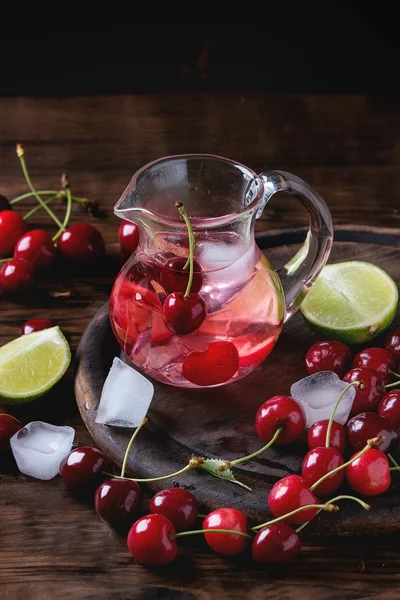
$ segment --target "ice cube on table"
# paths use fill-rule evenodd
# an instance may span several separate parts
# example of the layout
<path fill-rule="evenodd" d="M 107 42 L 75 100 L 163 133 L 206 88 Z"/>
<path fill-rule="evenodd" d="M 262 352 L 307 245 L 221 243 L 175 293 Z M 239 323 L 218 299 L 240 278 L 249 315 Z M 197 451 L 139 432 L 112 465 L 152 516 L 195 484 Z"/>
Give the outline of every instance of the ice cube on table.
<path fill-rule="evenodd" d="M 13 454 L 19 470 L 24 474 L 42 480 L 49 480 L 53 478 L 58 474 L 60 463 L 63 459 L 71 450 L 75 432 L 73 428 L 68 426 L 57 426 L 40 421 L 35 421 L 29 423 L 24 427 L 12 436 L 10 441 Z"/>
<path fill-rule="evenodd" d="M 111 368 L 104 384 L 99 405 L 97 411 L 95 422 L 101 424 L 118 427 L 130 428 L 134 428 L 138 426 L 146 415 L 153 397 L 154 391 L 153 384 L 146 378 L 137 371 L 117 357 L 115 357 Z"/>
<path fill-rule="evenodd" d="M 342 381 L 336 373 L 328 371 L 322 371 L 301 379 L 293 384 L 290 391 L 291 395 L 298 403 L 302 407 L 306 417 L 306 427 L 309 428 L 317 421 L 330 418 L 334 406 L 339 396 L 348 384 Z M 355 397 L 355 388 L 351 386 L 345 394 L 340 402 L 335 415 L 334 420 L 343 425 L 346 423 Z"/>

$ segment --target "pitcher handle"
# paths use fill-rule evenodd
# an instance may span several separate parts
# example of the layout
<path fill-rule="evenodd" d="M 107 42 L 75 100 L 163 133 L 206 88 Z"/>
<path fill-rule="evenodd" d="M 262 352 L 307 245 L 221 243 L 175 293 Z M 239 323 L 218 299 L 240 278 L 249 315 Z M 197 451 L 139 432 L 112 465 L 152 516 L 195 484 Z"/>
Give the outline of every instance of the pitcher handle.
<path fill-rule="evenodd" d="M 284 291 L 286 307 L 285 323 L 295 313 L 315 280 L 328 260 L 333 240 L 333 227 L 330 212 L 325 202 L 318 193 L 311 188 L 305 181 L 290 173 L 282 171 L 270 171 L 259 174 L 265 189 L 264 199 L 257 212 L 256 219 L 260 218 L 266 204 L 275 193 L 284 191 L 296 197 L 305 206 L 309 213 L 309 228 L 305 242 L 295 256 L 283 267 L 277 270 Z"/>

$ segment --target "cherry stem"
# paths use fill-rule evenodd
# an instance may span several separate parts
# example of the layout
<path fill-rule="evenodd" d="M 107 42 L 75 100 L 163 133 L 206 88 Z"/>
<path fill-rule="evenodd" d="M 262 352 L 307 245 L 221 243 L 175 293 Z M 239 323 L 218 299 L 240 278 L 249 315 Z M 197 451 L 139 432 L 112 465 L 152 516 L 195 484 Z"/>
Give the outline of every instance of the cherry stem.
<path fill-rule="evenodd" d="M 326 440 L 325 444 L 327 448 L 330 446 L 330 437 L 333 423 L 334 417 L 341 401 L 344 396 L 348 390 L 349 389 L 354 386 L 359 385 L 360 381 L 356 381 L 349 383 L 343 390 L 336 401 L 331 414 L 328 425 L 327 430 L 326 436 Z"/>
<path fill-rule="evenodd" d="M 333 504 L 329 500 L 329 502 L 322 504 L 311 504 L 302 506 L 294 510 L 279 517 L 256 526 L 252 528 L 252 531 L 256 531 L 264 528 L 268 526 L 284 520 L 304 510 L 316 508 L 321 510 L 319 511 L 336 512 L 339 510 L 339 507 Z"/>
<path fill-rule="evenodd" d="M 145 417 L 137 427 L 130 440 L 126 449 L 122 465 L 120 477 L 124 479 L 127 464 L 128 458 L 132 445 L 141 429 L 147 422 L 149 420 Z"/>
<path fill-rule="evenodd" d="M 389 368 L 389 373 L 394 376 L 400 379 L 400 374 L 397 373 L 390 369 Z"/>
<path fill-rule="evenodd" d="M 67 208 L 66 212 L 62 226 L 58 231 L 53 237 L 52 240 L 54 242 L 60 237 L 65 230 L 67 226 L 70 219 L 72 208 L 72 199 L 71 192 L 69 186 L 66 188 L 67 202 Z"/>
<path fill-rule="evenodd" d="M 231 534 L 237 535 L 251 539 L 253 538 L 247 533 L 239 531 L 226 529 L 202 529 L 200 530 L 193 530 L 181 532 L 171 536 L 170 535 L 171 539 L 198 534 L 214 533 Z"/>
<path fill-rule="evenodd" d="M 205 514 L 197 513 L 197 517 L 199 518 L 203 518 L 203 519 L 207 517 L 207 515 Z"/>
<path fill-rule="evenodd" d="M 358 453 L 351 458 L 351 459 L 340 466 L 330 471 L 323 476 L 312 485 L 309 489 L 312 491 L 317 487 L 324 481 L 333 475 L 349 466 L 371 448 L 377 448 L 385 439 L 381 437 L 377 437 L 369 440 L 364 448 Z"/>
<path fill-rule="evenodd" d="M 188 232 L 189 244 L 189 256 L 183 268 L 187 270 L 188 263 L 189 261 L 189 277 L 184 297 L 185 300 L 189 297 L 193 279 L 193 273 L 194 267 L 193 263 L 194 257 L 194 250 L 195 240 L 191 224 L 184 206 L 181 202 L 176 202 L 175 205 L 181 215 L 184 219 L 187 227 Z"/>
<path fill-rule="evenodd" d="M 370 510 L 371 506 L 360 499 L 356 497 L 348 495 L 341 495 L 336 497 L 329 500 L 329 503 L 337 502 L 337 501 L 346 499 L 354 501 L 361 505 L 365 510 Z M 298 533 L 308 525 L 311 521 L 307 521 L 301 525 L 296 529 L 297 534 Z M 323 509 L 319 509 L 319 510 L 316 516 L 320 513 Z"/>
<path fill-rule="evenodd" d="M 279 436 L 283 429 L 283 427 L 279 427 L 270 441 L 264 446 L 258 450 L 246 456 L 235 459 L 231 461 L 225 461 L 218 467 L 218 471 L 223 471 L 229 469 L 234 466 L 240 463 L 251 459 L 257 456 L 270 448 L 274 443 Z"/>
<path fill-rule="evenodd" d="M 62 198 L 66 195 L 64 190 L 41 190 L 36 192 L 39 196 L 50 195 L 54 195 L 57 199 Z M 31 197 L 37 195 L 33 192 L 28 192 L 17 197 L 13 199 L 9 202 L 11 206 L 12 205 L 17 203 L 23 200 Z M 72 195 L 72 201 L 78 203 L 82 204 L 86 204 L 90 201 L 86 198 Z M 43 207 L 39 206 L 35 207 L 35 211 Z"/>
<path fill-rule="evenodd" d="M 142 479 L 134 478 L 125 478 L 132 481 L 140 483 L 145 483 L 165 480 L 174 477 L 181 475 L 187 472 L 192 469 L 198 468 L 204 460 L 202 457 L 192 457 L 186 466 L 179 470 L 173 473 L 167 475 L 154 478 L 146 478 Z M 105 473 L 106 475 L 110 475 L 114 478 L 122 478 L 121 476 L 109 474 L 110 473 Z"/>
<path fill-rule="evenodd" d="M 400 381 L 396 381 L 390 384 L 385 385 L 384 388 L 384 389 L 388 389 L 392 388 L 397 387 L 400 385 Z"/>
<path fill-rule="evenodd" d="M 23 216 L 23 220 L 27 220 L 28 219 L 34 214 L 38 211 L 42 209 L 42 205 L 37 205 L 34 207 Z M 49 204 L 59 197 L 57 194 L 51 197 L 45 201 L 44 200 L 44 204 L 48 205 Z"/>
<path fill-rule="evenodd" d="M 395 469 L 399 469 L 400 471 L 400 466 L 390 453 L 387 454 L 389 460 L 392 464 L 394 468 Z"/>

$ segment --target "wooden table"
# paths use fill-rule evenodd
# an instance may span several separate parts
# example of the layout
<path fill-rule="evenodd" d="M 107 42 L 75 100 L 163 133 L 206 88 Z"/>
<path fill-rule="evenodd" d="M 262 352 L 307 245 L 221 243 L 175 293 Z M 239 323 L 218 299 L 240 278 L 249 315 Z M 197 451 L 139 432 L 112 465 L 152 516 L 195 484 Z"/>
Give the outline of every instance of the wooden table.
<path fill-rule="evenodd" d="M 88 275 L 68 270 L 41 284 L 41 289 L 22 304 L 0 301 L 0 345 L 19 335 L 19 325 L 31 316 L 47 316 L 61 326 L 75 349 L 88 322 L 108 298 L 112 281 L 121 262 L 117 240 L 118 220 L 111 210 L 135 169 L 162 155 L 187 152 L 209 152 L 232 157 L 258 170 L 268 167 L 292 171 L 313 185 L 329 203 L 335 223 L 377 225 L 395 228 L 400 225 L 400 108 L 396 98 L 334 95 L 180 94 L 143 95 L 135 95 L 53 99 L 8 98 L 0 100 L 0 192 L 11 198 L 26 190 L 15 151 L 16 142 L 24 143 L 27 161 L 37 189 L 58 188 L 61 172 L 68 172 L 75 193 L 99 200 L 107 215 L 102 221 L 85 215 L 104 234 L 109 258 L 100 271 Z M 211 554 L 199 538 L 185 542 L 179 559 L 172 566 L 151 570 L 134 563 L 127 552 L 125 540 L 99 521 L 92 507 L 71 497 L 59 477 L 49 482 L 36 481 L 4 468 L 0 480 L 0 597 L 5 599 L 69 599 L 144 598 L 148 599 L 265 598 L 324 600 L 375 598 L 385 600 L 399 598 L 400 556 L 398 538 L 327 540 L 317 545 L 306 545 L 298 561 L 289 567 L 268 569 L 254 566 L 244 558 L 228 561 Z M 31 405 L 22 413 L 25 420 L 41 419 L 75 426 L 78 444 L 92 443 L 78 415 L 73 395 L 72 372 L 63 389 L 64 393 L 51 406 L 44 400 Z M 275 198 L 257 225 L 259 230 L 305 224 L 305 215 L 292 199 Z M 33 225 L 51 229 L 51 222 L 38 212 Z M 70 292 L 70 296 L 50 297 L 48 292 Z M 74 213 L 73 223 L 83 219 L 81 214 Z"/>

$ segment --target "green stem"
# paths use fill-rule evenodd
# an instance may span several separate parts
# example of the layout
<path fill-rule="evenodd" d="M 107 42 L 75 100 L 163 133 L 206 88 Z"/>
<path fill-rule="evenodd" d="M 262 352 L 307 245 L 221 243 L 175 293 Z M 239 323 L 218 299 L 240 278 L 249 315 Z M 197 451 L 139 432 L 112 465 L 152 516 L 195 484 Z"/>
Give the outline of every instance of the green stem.
<path fill-rule="evenodd" d="M 5 263 L 11 260 L 14 257 L 9 257 L 1 259 L 0 260 L 0 264 Z"/>
<path fill-rule="evenodd" d="M 395 381 L 397 382 L 394 382 L 390 384 L 385 385 L 384 388 L 386 389 L 395 388 L 393 387 L 398 387 L 400 385 L 400 381 Z"/>
<path fill-rule="evenodd" d="M 283 427 L 279 427 L 276 431 L 272 439 L 264 446 L 258 450 L 246 456 L 235 459 L 231 461 L 225 461 L 218 469 L 219 471 L 223 471 L 232 467 L 238 464 L 251 459 L 257 456 L 270 448 L 279 436 L 283 429 Z"/>
<path fill-rule="evenodd" d="M 29 192 L 28 192 L 17 197 L 10 201 L 11 206 L 12 205 L 21 201 L 28 198 L 36 195 L 35 192 Z M 58 195 L 60 192 L 56 190 L 40 190 L 42 191 L 37 191 L 36 193 L 41 196 L 44 195 Z"/>
<path fill-rule="evenodd" d="M 251 539 L 253 538 L 248 534 L 244 532 L 234 530 L 224 529 L 204 529 L 200 530 L 193 530 L 181 532 L 170 537 L 176 538 L 193 535 L 198 534 L 213 533 L 217 533 L 232 534 L 237 535 Z"/>
<path fill-rule="evenodd" d="M 34 214 L 38 211 L 42 209 L 42 205 L 37 205 L 34 207 L 23 216 L 23 220 L 27 220 L 28 219 Z M 54 201 L 56 199 L 60 197 L 57 193 L 56 195 L 54 195 L 44 202 L 47 205 Z"/>
<path fill-rule="evenodd" d="M 195 240 L 193 232 L 190 221 L 187 214 L 186 210 L 182 203 L 178 202 L 175 205 L 181 215 L 184 219 L 187 227 L 188 232 L 189 244 L 189 256 L 184 266 L 186 270 L 188 261 L 189 261 L 189 277 L 184 297 L 186 299 L 189 297 L 193 279 L 194 264 L 193 266 Z"/>
<path fill-rule="evenodd" d="M 335 415 L 339 405 L 342 399 L 348 390 L 349 389 L 354 386 L 359 385 L 360 381 L 355 381 L 353 382 L 348 384 L 343 390 L 336 401 L 331 414 L 328 425 L 327 430 L 326 437 L 326 441 L 325 443 L 326 447 L 330 447 L 330 438 L 334 417 Z"/>
<path fill-rule="evenodd" d="M 205 518 L 209 515 L 198 513 L 197 513 L 197 517 L 200 518 Z"/>
<path fill-rule="evenodd" d="M 390 453 L 387 454 L 389 460 L 396 469 L 400 469 L 400 466 Z"/>
<path fill-rule="evenodd" d="M 347 495 L 341 495 L 336 497 L 329 500 L 329 504 L 336 502 L 340 500 L 347 499 L 354 501 L 360 504 L 365 510 L 369 510 L 371 507 L 360 499 L 353 496 Z M 308 525 L 311 521 L 307 521 L 301 525 L 296 529 L 297 534 L 298 533 Z M 323 509 L 319 509 L 317 514 L 316 516 L 320 513 Z"/>
<path fill-rule="evenodd" d="M 126 449 L 122 465 L 120 477 L 124 478 L 129 454 L 132 446 L 138 434 L 143 426 L 147 423 L 148 419 L 144 418 L 138 426 L 132 436 L 130 440 Z"/>
<path fill-rule="evenodd" d="M 390 369 L 389 368 L 389 373 L 394 376 L 400 379 L 400 374 L 397 373 Z"/>
<path fill-rule="evenodd" d="M 253 531 L 257 531 L 275 523 L 280 522 L 302 511 L 315 508 L 316 509 L 320 509 L 320 511 L 324 510 L 328 512 L 335 512 L 339 509 L 329 501 L 324 504 L 311 504 L 302 506 L 280 517 L 274 519 L 252 528 Z"/>
<path fill-rule="evenodd" d="M 67 208 L 64 220 L 62 226 L 56 234 L 55 234 L 52 239 L 54 243 L 61 235 L 66 228 L 69 222 L 71 214 L 72 208 L 72 199 L 71 192 L 69 187 L 66 188 L 67 202 Z"/>
<path fill-rule="evenodd" d="M 142 479 L 132 478 L 126 478 L 129 479 L 135 482 L 142 483 L 146 483 L 165 480 L 174 477 L 181 475 L 187 472 L 193 468 L 192 465 L 188 464 L 185 467 L 174 473 L 159 477 L 153 478 L 146 478 Z M 112 476 L 115 478 L 121 478 L 121 476 L 115 475 Z"/>

